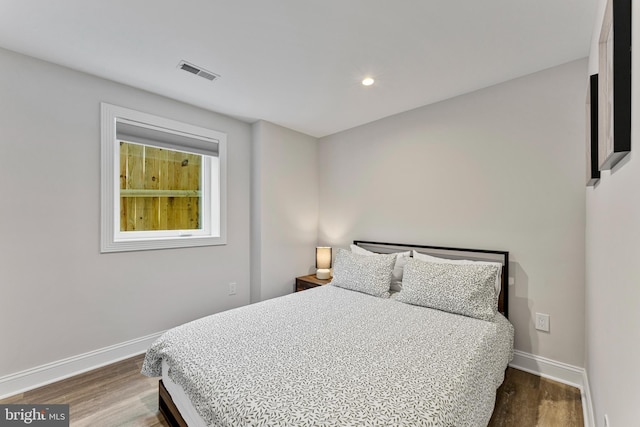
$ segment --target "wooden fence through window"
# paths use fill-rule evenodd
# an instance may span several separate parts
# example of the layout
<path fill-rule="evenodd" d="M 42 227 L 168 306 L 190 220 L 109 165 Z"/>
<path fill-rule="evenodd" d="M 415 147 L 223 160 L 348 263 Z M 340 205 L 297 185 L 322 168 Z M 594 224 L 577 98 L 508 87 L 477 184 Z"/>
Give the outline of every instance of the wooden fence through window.
<path fill-rule="evenodd" d="M 190 230 L 200 229 L 200 215 L 202 156 L 198 155 L 120 141 L 120 231 Z"/>

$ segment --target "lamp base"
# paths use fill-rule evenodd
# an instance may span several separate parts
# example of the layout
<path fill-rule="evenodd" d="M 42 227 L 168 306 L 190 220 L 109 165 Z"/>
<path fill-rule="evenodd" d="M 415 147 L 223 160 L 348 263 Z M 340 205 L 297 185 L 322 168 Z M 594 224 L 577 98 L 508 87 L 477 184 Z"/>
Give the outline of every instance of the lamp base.
<path fill-rule="evenodd" d="M 317 279 L 319 279 L 326 280 L 331 278 L 330 273 L 330 269 L 317 269 L 316 274 Z"/>

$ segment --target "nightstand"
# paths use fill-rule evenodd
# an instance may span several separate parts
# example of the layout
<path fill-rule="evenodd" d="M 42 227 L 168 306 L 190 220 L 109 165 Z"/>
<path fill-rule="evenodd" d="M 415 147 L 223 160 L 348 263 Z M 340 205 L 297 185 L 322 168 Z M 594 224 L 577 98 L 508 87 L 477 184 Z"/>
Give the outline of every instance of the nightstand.
<path fill-rule="evenodd" d="M 296 277 L 295 292 L 297 292 L 313 288 L 314 287 L 321 286 L 330 283 L 332 279 L 327 279 L 325 280 L 316 278 L 315 274 L 311 275 Z"/>

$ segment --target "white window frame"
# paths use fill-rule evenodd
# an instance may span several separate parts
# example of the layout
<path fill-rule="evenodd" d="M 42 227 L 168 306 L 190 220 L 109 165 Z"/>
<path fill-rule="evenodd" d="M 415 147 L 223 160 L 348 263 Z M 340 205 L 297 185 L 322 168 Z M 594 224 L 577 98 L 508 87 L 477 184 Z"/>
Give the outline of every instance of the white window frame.
<path fill-rule="evenodd" d="M 226 137 L 224 133 L 101 102 L 101 253 L 218 245 L 226 245 L 226 158 L 227 154 Z M 132 231 L 120 232 L 120 140 L 117 136 L 117 123 L 152 129 L 170 135 L 176 135 L 176 143 L 161 144 L 172 150 L 203 154 L 201 213 L 202 225 L 200 229 L 190 230 Z M 217 156 L 206 155 L 206 147 L 217 142 Z M 180 144 L 181 136 L 190 141 L 197 141 L 197 146 L 188 146 Z M 139 141 L 129 141 L 125 142 L 139 143 Z"/>

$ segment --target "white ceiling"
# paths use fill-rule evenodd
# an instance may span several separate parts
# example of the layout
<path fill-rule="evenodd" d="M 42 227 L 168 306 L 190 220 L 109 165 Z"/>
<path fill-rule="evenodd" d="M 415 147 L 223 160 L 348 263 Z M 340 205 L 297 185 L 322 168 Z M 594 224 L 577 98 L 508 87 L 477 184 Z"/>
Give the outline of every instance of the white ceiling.
<path fill-rule="evenodd" d="M 597 0 L 165 0 L 0 0 L 0 46 L 12 50 L 246 120 L 263 119 L 316 137 L 320 137 L 589 55 Z M 185 60 L 222 76 L 214 83 L 177 69 L 180 60 Z M 363 87 L 359 81 L 367 74 L 377 79 L 373 87 Z"/>

